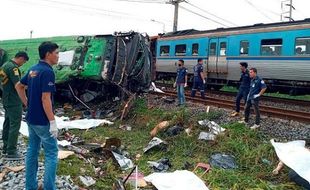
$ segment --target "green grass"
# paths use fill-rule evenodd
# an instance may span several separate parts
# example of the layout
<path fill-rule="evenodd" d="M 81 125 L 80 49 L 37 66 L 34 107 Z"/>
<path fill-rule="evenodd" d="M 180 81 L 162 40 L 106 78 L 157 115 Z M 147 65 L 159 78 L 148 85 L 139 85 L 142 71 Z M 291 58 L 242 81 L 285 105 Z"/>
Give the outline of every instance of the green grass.
<path fill-rule="evenodd" d="M 153 172 L 148 166 L 147 161 L 155 161 L 162 158 L 169 158 L 172 164 L 171 172 L 182 169 L 185 162 L 189 162 L 192 166 L 190 170 L 199 162 L 208 163 L 208 160 L 211 155 L 218 152 L 234 155 L 239 169 L 231 170 L 226 170 L 213 168 L 209 173 L 202 178 L 208 185 L 209 189 L 230 189 L 234 190 L 249 189 L 299 189 L 287 180 L 287 171 L 285 170 L 278 176 L 272 176 L 271 172 L 276 165 L 278 160 L 268 138 L 257 132 L 249 130 L 240 124 L 235 123 L 223 125 L 227 128 L 226 132 L 218 137 L 214 142 L 198 141 L 198 135 L 203 129 L 197 125 L 197 121 L 204 118 L 214 119 L 221 116 L 222 112 L 200 113 L 195 115 L 187 108 L 179 108 L 174 110 L 148 109 L 146 105 L 146 101 L 142 99 L 137 99 L 133 108 L 127 121 L 123 122 L 132 126 L 132 131 L 124 131 L 118 128 L 121 123 L 118 121 L 112 126 L 106 126 L 100 127 L 87 131 L 71 130 L 71 132 L 80 136 L 87 142 L 95 142 L 100 143 L 104 142 L 105 137 L 115 137 L 120 138 L 125 148 L 130 154 L 132 159 L 139 167 L 139 171 L 147 175 Z M 114 180 L 130 171 L 122 172 L 110 159 L 99 166 L 106 172 L 104 176 L 98 177 L 95 173 L 92 165 L 74 155 L 64 160 L 60 161 L 57 174 L 60 175 L 70 175 L 77 184 L 82 185 L 77 177 L 80 175 L 89 175 L 96 179 L 96 184 L 89 189 L 102 189 L 110 190 Z M 185 127 L 193 126 L 193 132 L 192 136 L 187 136 L 184 132 L 176 136 L 172 137 L 166 136 L 164 132 L 159 132 L 158 137 L 166 141 L 169 145 L 167 151 L 154 151 L 144 154 L 142 150 L 151 139 L 149 133 L 159 122 L 166 120 L 170 120 L 174 123 L 183 123 Z M 272 164 L 270 165 L 263 163 L 261 159 L 268 159 Z M 137 154 L 143 155 L 139 160 L 135 160 Z"/>
<path fill-rule="evenodd" d="M 264 93 L 264 96 L 276 97 L 281 98 L 291 99 L 298 100 L 306 100 L 310 101 L 310 95 L 300 95 L 292 96 L 288 94 L 284 94 L 279 92 L 274 92 L 276 93 Z M 238 92 L 238 89 L 235 87 L 229 86 L 225 86 L 221 88 L 221 91 L 232 92 Z"/>

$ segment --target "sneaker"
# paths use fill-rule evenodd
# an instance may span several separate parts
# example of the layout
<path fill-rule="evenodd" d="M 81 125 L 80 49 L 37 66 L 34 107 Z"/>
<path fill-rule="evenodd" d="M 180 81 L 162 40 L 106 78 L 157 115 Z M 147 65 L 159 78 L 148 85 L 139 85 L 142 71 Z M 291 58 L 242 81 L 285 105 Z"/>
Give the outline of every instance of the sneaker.
<path fill-rule="evenodd" d="M 234 117 L 239 115 L 239 112 L 234 112 L 229 116 Z"/>
<path fill-rule="evenodd" d="M 24 156 L 17 153 L 15 154 L 8 154 L 4 156 L 4 160 L 11 161 L 16 161 L 24 159 Z"/>
<path fill-rule="evenodd" d="M 255 124 L 251 127 L 250 128 L 254 130 L 255 129 L 259 128 L 261 126 L 259 125 Z"/>
<path fill-rule="evenodd" d="M 244 120 L 240 120 L 239 122 L 238 120 L 238 123 L 242 124 L 246 124 L 248 123 Z"/>

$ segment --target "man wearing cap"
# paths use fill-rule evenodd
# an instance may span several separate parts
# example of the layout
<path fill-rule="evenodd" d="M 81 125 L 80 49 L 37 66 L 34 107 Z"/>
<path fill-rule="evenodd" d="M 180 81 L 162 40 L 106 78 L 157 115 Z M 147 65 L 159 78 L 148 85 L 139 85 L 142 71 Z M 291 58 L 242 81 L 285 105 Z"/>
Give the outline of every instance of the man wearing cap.
<path fill-rule="evenodd" d="M 3 89 L 3 94 L 2 98 L 3 102 L 3 106 L 5 111 L 5 119 L 3 125 L 3 132 L 2 136 L 3 142 L 3 148 L 2 153 L 6 160 L 18 160 L 23 158 L 17 151 L 17 144 L 19 131 L 21 123 L 22 115 L 22 102 L 16 90 L 16 85 L 19 81 L 21 77 L 21 73 L 20 72 L 19 67 L 29 60 L 29 58 L 26 52 L 20 51 L 15 56 L 12 60 L 10 60 L 3 65 L 0 70 L 1 82 Z"/>

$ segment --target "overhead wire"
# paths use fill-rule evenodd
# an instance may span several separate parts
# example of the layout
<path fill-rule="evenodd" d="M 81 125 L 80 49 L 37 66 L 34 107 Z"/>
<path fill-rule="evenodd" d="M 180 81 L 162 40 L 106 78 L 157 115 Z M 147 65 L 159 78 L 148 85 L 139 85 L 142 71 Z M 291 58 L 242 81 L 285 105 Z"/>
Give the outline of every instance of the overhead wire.
<path fill-rule="evenodd" d="M 179 7 L 189 12 L 201 17 L 211 21 L 218 24 L 222 26 L 229 27 L 229 26 L 221 22 L 219 22 L 213 19 L 200 14 L 196 12 L 184 7 L 180 5 L 179 6 Z"/>
<path fill-rule="evenodd" d="M 146 0 L 113 0 L 116 1 L 120 1 L 129 2 L 144 3 L 160 3 L 165 4 L 168 2 L 161 0 L 148 0 L 150 1 Z"/>
<path fill-rule="evenodd" d="M 45 7 L 62 8 L 60 9 L 68 10 L 80 13 L 82 12 L 87 14 L 90 15 L 97 15 L 101 16 L 103 15 L 105 16 L 122 18 L 144 21 L 150 22 L 149 21 L 149 19 L 140 18 L 140 17 L 129 14 L 128 13 L 113 11 L 102 9 L 86 6 L 73 4 L 71 3 L 65 3 L 57 1 L 51 0 L 40 0 L 40 2 L 25 0 L 10 0 L 11 2 L 13 1 L 28 4 L 30 3 Z M 67 5 L 71 7 L 57 6 L 52 5 L 55 4 L 60 5 Z M 48 2 L 49 4 L 43 4 L 41 3 L 44 2 Z M 51 3 L 54 3 L 52 4 L 50 4 Z"/>
<path fill-rule="evenodd" d="M 239 26 L 238 25 L 230 21 L 220 17 L 210 12 L 195 5 L 194 4 L 187 1 L 185 1 L 185 2 L 193 7 L 194 7 L 200 10 L 201 11 L 202 11 L 210 15 L 212 15 L 212 16 L 225 22 L 235 26 Z"/>
<path fill-rule="evenodd" d="M 250 1 L 248 0 L 244 0 L 245 2 L 251 6 L 258 12 L 270 20 L 270 21 L 275 22 L 274 20 L 267 15 L 256 6 Z"/>

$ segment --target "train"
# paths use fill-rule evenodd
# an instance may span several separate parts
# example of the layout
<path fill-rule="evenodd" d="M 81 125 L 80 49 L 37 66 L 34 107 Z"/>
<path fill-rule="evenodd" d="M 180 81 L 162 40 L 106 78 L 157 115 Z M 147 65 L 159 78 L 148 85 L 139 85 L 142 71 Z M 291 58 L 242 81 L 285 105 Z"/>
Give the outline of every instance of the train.
<path fill-rule="evenodd" d="M 110 93 L 111 89 L 105 88 L 112 84 L 131 92 L 147 91 L 151 81 L 176 79 L 177 60 L 183 59 L 189 72 L 189 80 L 193 79 L 193 68 L 199 58 L 204 59 L 204 71 L 207 78 L 207 86 L 218 89 L 225 85 L 238 86 L 240 75 L 239 62 L 247 62 L 249 66 L 257 68 L 259 76 L 266 81 L 269 91 L 275 91 L 282 90 L 293 95 L 299 92 L 310 93 L 310 18 L 298 21 L 263 24 L 262 23 L 246 26 L 199 31 L 193 29 L 167 33 L 154 36 L 143 35 L 137 32 L 117 33 L 109 35 L 73 36 L 27 39 L 0 41 L 0 66 L 6 61 L 14 56 L 17 51 L 22 50 L 29 54 L 30 60 L 20 68 L 23 75 L 35 63 L 39 60 L 37 48 L 42 41 L 54 41 L 60 45 L 60 63 L 53 68 L 56 74 L 56 84 L 68 94 L 82 94 L 87 92 L 96 95 L 98 91 L 102 94 Z M 68 85 L 73 86 L 68 93 Z"/>
<path fill-rule="evenodd" d="M 44 41 L 53 41 L 59 45 L 59 61 L 57 65 L 53 67 L 55 75 L 58 94 L 62 94 L 70 99 L 74 97 L 82 97 L 81 100 L 85 102 L 91 101 L 98 96 L 107 96 L 108 93 L 113 93 L 113 96 L 117 96 L 120 91 L 124 91 L 128 94 L 148 90 L 152 79 L 151 75 L 152 71 L 152 60 L 149 45 L 148 36 L 136 32 L 130 31 L 104 35 L 78 36 L 70 36 L 9 40 L 0 41 L 0 66 L 13 57 L 19 51 L 26 51 L 30 57 L 29 61 L 20 68 L 22 75 L 26 74 L 30 67 L 39 62 L 38 47 Z"/>
<path fill-rule="evenodd" d="M 247 62 L 249 66 L 257 68 L 259 76 L 264 79 L 268 86 L 268 91 L 285 91 L 291 94 L 295 94 L 299 92 L 310 93 L 310 18 L 298 21 L 264 24 L 261 23 L 248 26 L 225 28 L 219 28 L 212 30 L 198 31 L 193 29 L 174 32 L 160 35 L 153 40 L 155 49 L 152 51 L 156 58 L 156 75 L 158 80 L 170 79 L 175 77 L 177 66 L 176 61 L 183 58 L 185 65 L 188 69 L 190 78 L 192 79 L 193 70 L 193 66 L 197 64 L 197 59 L 201 57 L 204 61 L 204 71 L 207 76 L 207 84 L 218 89 L 225 85 L 238 85 L 240 77 L 239 62 Z"/>

